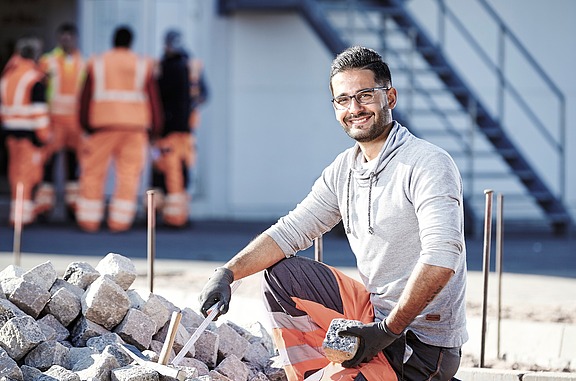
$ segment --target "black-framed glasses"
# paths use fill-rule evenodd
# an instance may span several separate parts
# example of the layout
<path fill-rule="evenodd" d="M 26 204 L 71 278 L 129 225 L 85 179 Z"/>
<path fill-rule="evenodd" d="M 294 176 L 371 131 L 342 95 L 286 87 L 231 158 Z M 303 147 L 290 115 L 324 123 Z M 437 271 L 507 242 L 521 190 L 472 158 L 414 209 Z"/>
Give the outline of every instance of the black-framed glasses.
<path fill-rule="evenodd" d="M 387 91 L 392 87 L 381 87 L 376 87 L 364 89 L 360 90 L 353 95 L 349 96 L 347 95 L 343 95 L 332 98 L 331 102 L 332 102 L 335 109 L 340 110 L 348 110 L 354 97 L 358 104 L 365 105 L 373 103 L 376 93 L 376 91 L 381 90 Z"/>

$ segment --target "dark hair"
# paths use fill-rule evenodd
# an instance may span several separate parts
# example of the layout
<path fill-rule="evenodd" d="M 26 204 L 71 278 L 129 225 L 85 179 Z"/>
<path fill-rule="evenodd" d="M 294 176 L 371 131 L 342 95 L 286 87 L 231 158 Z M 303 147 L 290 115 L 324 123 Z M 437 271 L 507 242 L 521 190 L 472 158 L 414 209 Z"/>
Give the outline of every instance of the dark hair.
<path fill-rule="evenodd" d="M 390 70 L 387 64 L 383 61 L 381 56 L 376 51 L 372 49 L 360 46 L 354 46 L 345 50 L 336 56 L 332 63 L 330 73 L 330 87 L 333 76 L 344 71 L 354 69 L 364 69 L 371 70 L 374 74 L 376 83 L 385 86 L 392 85 L 392 82 Z"/>
<path fill-rule="evenodd" d="M 23 37 L 19 39 L 16 43 L 16 52 L 23 58 L 37 60 L 41 54 L 42 44 L 41 40 L 35 37 L 31 36 L 26 36 L 28 37 Z"/>
<path fill-rule="evenodd" d="M 131 29 L 127 26 L 120 26 L 115 30 L 114 35 L 114 47 L 130 47 L 132 42 L 133 35 Z"/>
<path fill-rule="evenodd" d="M 77 35 L 77 30 L 76 26 L 72 23 L 62 23 L 57 29 L 57 33 L 60 34 L 68 33 L 72 35 Z"/>

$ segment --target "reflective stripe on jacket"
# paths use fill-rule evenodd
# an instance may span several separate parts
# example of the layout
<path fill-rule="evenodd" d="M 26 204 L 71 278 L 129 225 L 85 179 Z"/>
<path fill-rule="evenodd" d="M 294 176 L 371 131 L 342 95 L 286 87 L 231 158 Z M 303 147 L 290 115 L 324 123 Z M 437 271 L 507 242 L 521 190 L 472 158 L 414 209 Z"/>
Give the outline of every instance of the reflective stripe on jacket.
<path fill-rule="evenodd" d="M 152 65 L 150 60 L 140 57 L 126 48 L 115 48 L 91 61 L 93 80 L 92 97 L 89 114 L 90 126 L 94 128 L 109 127 L 148 128 L 151 123 L 151 113 L 146 86 L 152 74 Z"/>
<path fill-rule="evenodd" d="M 25 59 L 20 59 L 17 65 L 13 66 L 10 70 L 6 71 L 0 82 L 0 112 L 3 128 L 7 130 L 34 131 L 42 129 L 47 129 L 49 125 L 48 108 L 46 102 L 32 102 L 32 90 L 35 84 L 42 80 L 44 74 L 38 70 L 34 61 Z"/>
<path fill-rule="evenodd" d="M 68 55 L 60 48 L 56 48 L 51 52 L 43 56 L 40 63 L 43 70 L 49 74 L 49 81 L 48 97 L 50 112 L 57 115 L 75 115 L 77 112 L 79 97 L 85 71 L 85 63 L 81 55 L 77 50 L 73 55 Z"/>

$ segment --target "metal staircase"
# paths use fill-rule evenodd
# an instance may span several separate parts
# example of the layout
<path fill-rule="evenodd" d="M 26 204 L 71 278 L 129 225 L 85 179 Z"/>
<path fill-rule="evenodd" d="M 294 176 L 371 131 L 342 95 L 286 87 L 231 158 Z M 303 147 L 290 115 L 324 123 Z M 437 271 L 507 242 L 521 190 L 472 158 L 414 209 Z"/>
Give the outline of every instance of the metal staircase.
<path fill-rule="evenodd" d="M 394 112 L 394 117 L 418 135 L 436 143 L 450 152 L 461 169 L 465 183 L 466 208 L 468 217 L 474 219 L 474 210 L 482 210 L 484 201 L 483 189 L 491 188 L 506 195 L 507 205 L 516 205 L 516 210 L 525 214 L 531 208 L 536 220 L 545 220 L 556 234 L 565 234 L 573 221 L 563 203 L 565 183 L 565 101 L 562 93 L 485 0 L 469 1 L 477 7 L 475 18 L 482 14 L 494 27 L 496 53 L 492 53 L 480 43 L 485 36 L 478 36 L 466 26 L 466 21 L 457 14 L 458 2 L 449 6 L 447 0 L 290 0 L 219 0 L 220 14 L 230 15 L 238 11 L 295 11 L 301 14 L 334 55 L 349 46 L 357 44 L 372 47 L 379 51 L 390 65 L 394 83 L 402 100 Z M 514 65 L 532 70 L 543 82 L 557 106 L 558 113 L 544 123 L 514 82 L 515 72 L 506 73 L 506 54 L 515 55 Z M 555 163 L 552 169 L 545 166 L 537 169 L 522 152 L 530 149 L 522 146 L 523 138 L 538 142 L 538 155 L 546 155 L 546 164 Z M 420 20 L 410 8 L 417 6 L 431 6 L 427 19 L 435 19 L 436 34 Z M 478 68 L 459 67 L 455 59 L 464 49 L 477 56 Z M 470 77 L 461 74 L 472 69 L 483 73 L 483 83 L 477 84 L 471 83 Z M 512 117 L 521 120 L 523 130 L 519 133 L 508 128 Z M 449 41 L 454 40 L 454 35 L 459 38 L 456 56 L 450 53 Z M 493 91 L 496 95 L 487 99 L 484 93 Z M 538 156 L 532 156 L 539 165 L 543 162 Z M 485 82 L 492 83 L 488 91 L 484 88 Z M 558 183 L 553 189 L 549 183 Z"/>

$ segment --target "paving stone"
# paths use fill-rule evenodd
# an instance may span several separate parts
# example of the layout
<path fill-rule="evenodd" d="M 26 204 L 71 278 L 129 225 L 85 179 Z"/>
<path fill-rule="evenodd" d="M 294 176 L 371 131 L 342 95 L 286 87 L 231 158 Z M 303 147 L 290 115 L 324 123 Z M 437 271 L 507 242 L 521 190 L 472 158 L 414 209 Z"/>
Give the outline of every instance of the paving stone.
<path fill-rule="evenodd" d="M 188 357 L 184 357 L 180 363 L 179 365 L 185 368 L 193 368 L 197 370 L 198 374 L 197 376 L 208 375 L 210 370 L 207 365 L 203 362 L 197 359 Z"/>
<path fill-rule="evenodd" d="M 163 327 L 170 319 L 172 313 L 160 296 L 154 294 L 148 291 L 138 290 L 128 290 L 127 293 L 131 303 L 131 307 L 141 311 L 153 320 L 156 325 L 156 329 L 155 333 Z"/>
<path fill-rule="evenodd" d="M 239 358 L 243 357 L 250 343 L 249 343 L 247 339 L 240 335 L 237 331 L 230 327 L 227 323 L 223 323 L 217 327 L 216 332 L 219 337 L 219 344 L 218 349 L 220 356 L 225 357 L 232 355 L 234 355 Z"/>
<path fill-rule="evenodd" d="M 1 271 L 0 272 L 0 278 L 4 279 L 5 278 L 18 278 L 22 276 L 26 271 L 23 267 L 12 264 L 7 266 Z"/>
<path fill-rule="evenodd" d="M 110 332 L 105 328 L 101 326 L 82 316 L 75 323 L 70 333 L 70 340 L 74 346 L 78 346 L 81 347 L 86 345 L 87 340 L 93 337 L 102 335 Z"/>
<path fill-rule="evenodd" d="M 43 263 L 36 266 L 22 274 L 21 278 L 25 280 L 33 283 L 37 285 L 42 289 L 48 292 L 57 278 L 57 273 L 53 265 L 50 261 L 48 261 Z"/>
<path fill-rule="evenodd" d="M 92 337 L 86 341 L 86 346 L 91 348 L 98 352 L 102 352 L 107 346 L 112 345 L 114 346 L 118 344 L 124 344 L 124 340 L 115 332 L 108 332 L 98 336 Z"/>
<path fill-rule="evenodd" d="M 96 270 L 102 275 L 108 275 L 124 290 L 128 290 L 136 278 L 137 274 L 136 267 L 129 258 L 115 253 L 109 253 L 101 260 L 96 267 Z"/>
<path fill-rule="evenodd" d="M 21 370 L 23 376 L 23 380 L 29 381 L 28 380 L 34 381 L 43 375 L 42 371 L 39 370 L 33 367 L 31 367 L 26 365 L 22 365 Z"/>
<path fill-rule="evenodd" d="M 69 336 L 69 332 L 67 328 L 63 326 L 61 322 L 52 315 L 48 314 L 36 321 L 40 324 L 43 324 L 50 327 L 54 330 L 54 339 L 57 341 L 62 341 L 66 340 Z M 41 326 L 43 331 L 48 338 L 46 334 L 46 330 Z"/>
<path fill-rule="evenodd" d="M 70 347 L 67 356 L 67 362 L 65 367 L 71 370 L 76 371 L 88 368 L 94 363 L 94 359 L 91 356 L 99 353 L 91 347 Z"/>
<path fill-rule="evenodd" d="M 4 325 L 7 321 L 15 317 L 20 316 L 26 316 L 28 315 L 13 303 L 6 299 L 0 299 L 0 326 Z"/>
<path fill-rule="evenodd" d="M 110 376 L 112 370 L 121 367 L 118 361 L 115 357 L 108 353 L 104 353 L 102 354 L 92 355 L 93 363 L 88 367 L 84 369 L 80 370 L 76 372 L 80 377 L 81 380 L 89 380 L 108 381 L 111 379 Z"/>
<path fill-rule="evenodd" d="M 34 381 L 51 381 L 55 380 L 62 381 L 81 381 L 80 377 L 75 373 L 59 365 L 55 365 L 43 373 L 45 378 L 40 377 Z"/>
<path fill-rule="evenodd" d="M 195 358 L 203 362 L 210 368 L 214 368 L 217 362 L 219 341 L 219 336 L 215 333 L 206 329 L 199 337 L 195 344 L 195 351 L 194 358 Z"/>
<path fill-rule="evenodd" d="M 48 341 L 52 340 L 56 341 L 57 335 L 55 329 L 50 326 L 39 320 L 36 320 L 37 323 L 45 337 L 45 340 Z"/>
<path fill-rule="evenodd" d="M 37 323 L 31 316 L 23 316 L 21 317 L 15 317 L 6 322 L 0 329 L 0 345 L 9 355 L 13 359 L 17 361 L 24 357 L 28 352 L 41 342 L 45 340 L 45 337 Z"/>
<path fill-rule="evenodd" d="M 150 350 L 156 353 L 160 354 L 162 350 L 163 346 L 164 343 L 153 339 L 150 344 L 149 349 Z M 168 357 L 169 361 L 169 362 L 175 357 L 175 353 L 174 348 L 172 348 Z"/>
<path fill-rule="evenodd" d="M 141 311 L 133 308 L 130 308 L 122 321 L 117 326 L 114 331 L 126 342 L 134 345 L 141 350 L 147 349 L 150 345 L 153 336 L 156 331 L 156 323 L 147 315 Z"/>
<path fill-rule="evenodd" d="M 273 338 L 261 322 L 255 321 L 250 324 L 246 327 L 247 331 L 251 334 L 251 337 L 246 337 L 250 343 L 255 343 L 257 342 L 263 345 L 267 350 L 270 356 L 274 356 L 277 354 Z"/>
<path fill-rule="evenodd" d="M 63 276 L 63 280 L 84 290 L 95 280 L 101 275 L 90 263 L 79 261 L 77 262 L 73 262 L 68 265 L 65 271 Z"/>
<path fill-rule="evenodd" d="M 260 372 L 259 372 L 252 377 L 248 379 L 251 381 L 269 381 L 269 379 L 264 373 Z"/>
<path fill-rule="evenodd" d="M 65 366 L 67 363 L 67 356 L 70 349 L 54 340 L 42 342 L 29 352 L 24 359 L 24 363 L 29 366 L 34 367 L 44 372 L 54 365 Z"/>
<path fill-rule="evenodd" d="M 232 354 L 227 357 L 221 361 L 215 369 L 219 373 L 235 381 L 248 381 L 249 368 L 235 355 Z"/>
<path fill-rule="evenodd" d="M 181 310 L 182 315 L 181 319 L 181 323 L 186 329 L 195 328 L 197 327 L 201 324 L 204 319 L 200 314 L 191 309 L 191 308 L 188 307 Z"/>
<path fill-rule="evenodd" d="M 112 370 L 111 375 L 111 381 L 159 381 L 159 376 L 158 372 L 148 368 L 141 366 L 132 365 L 128 365 L 123 367 Z"/>
<path fill-rule="evenodd" d="M 53 284 L 51 288 L 50 289 L 50 294 L 54 294 L 58 289 L 63 288 L 69 291 L 80 298 L 81 298 L 85 291 L 85 290 L 81 288 L 62 279 L 58 278 Z"/>
<path fill-rule="evenodd" d="M 81 298 L 65 288 L 63 286 L 51 294 L 51 297 L 44 309 L 44 313 L 51 314 L 64 326 L 68 326 L 82 311 Z"/>
<path fill-rule="evenodd" d="M 130 356 L 123 351 L 118 345 L 112 345 L 112 344 L 106 346 L 101 353 L 111 355 L 116 358 L 119 364 L 119 367 L 125 366 L 130 364 L 133 360 Z"/>
<path fill-rule="evenodd" d="M 88 319 L 110 330 L 121 322 L 130 307 L 130 301 L 124 289 L 120 286 L 108 275 L 102 275 L 91 284 L 83 295 L 81 303 L 82 305 L 82 314 Z"/>
<path fill-rule="evenodd" d="M 11 358 L 7 352 L 2 348 L 0 346 L 0 376 L 1 376 L 17 380 L 22 380 L 23 378 L 22 372 L 19 367 L 15 360 Z"/>
<path fill-rule="evenodd" d="M 15 284 L 14 288 L 6 298 L 20 308 L 25 313 L 36 319 L 50 299 L 50 295 L 49 291 L 29 281 L 20 278 Z"/>
<path fill-rule="evenodd" d="M 215 381 L 234 381 L 233 379 L 229 378 L 215 370 L 211 370 L 209 373 L 208 378 L 209 376 L 208 380 Z"/>
<path fill-rule="evenodd" d="M 279 364 L 279 356 L 272 358 L 271 357 L 271 361 L 265 369 L 264 373 L 270 381 L 287 381 L 287 377 L 285 372 L 281 364 Z"/>
<path fill-rule="evenodd" d="M 244 354 L 243 359 L 249 363 L 254 365 L 258 367 L 259 369 L 263 369 L 267 366 L 270 361 L 270 356 L 267 349 L 260 342 L 256 342 L 249 345 Z"/>

